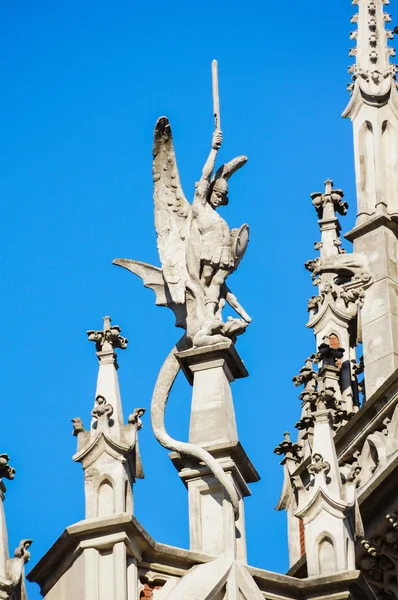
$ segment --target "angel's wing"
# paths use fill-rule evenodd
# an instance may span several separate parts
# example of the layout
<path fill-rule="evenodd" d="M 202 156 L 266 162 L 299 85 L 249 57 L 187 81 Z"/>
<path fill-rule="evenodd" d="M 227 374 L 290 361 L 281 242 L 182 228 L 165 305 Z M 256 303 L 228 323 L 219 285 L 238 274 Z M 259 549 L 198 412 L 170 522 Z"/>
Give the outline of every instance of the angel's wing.
<path fill-rule="evenodd" d="M 212 179 L 212 181 L 222 178 L 227 180 L 239 169 L 246 164 L 247 160 L 247 156 L 241 155 L 224 164 L 217 170 Z"/>
<path fill-rule="evenodd" d="M 191 208 L 184 195 L 181 185 L 176 161 L 170 124 L 166 117 L 162 117 L 157 121 L 154 133 L 153 160 L 153 169 L 155 216 L 155 224 L 157 235 L 157 243 L 164 276 L 174 302 L 178 304 L 185 304 L 185 284 L 187 277 L 185 250 L 185 245 L 187 221 Z"/>

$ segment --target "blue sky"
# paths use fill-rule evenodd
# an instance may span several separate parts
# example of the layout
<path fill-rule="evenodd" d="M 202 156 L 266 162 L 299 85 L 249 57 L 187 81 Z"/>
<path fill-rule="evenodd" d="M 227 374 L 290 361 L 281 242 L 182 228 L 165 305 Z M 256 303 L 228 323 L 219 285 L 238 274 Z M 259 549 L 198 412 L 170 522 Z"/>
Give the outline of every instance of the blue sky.
<path fill-rule="evenodd" d="M 75 448 L 70 419 L 81 415 L 87 426 L 94 399 L 97 367 L 94 347 L 86 341 L 86 329 L 99 328 L 106 313 L 121 327 L 131 343 L 119 357 L 121 389 L 126 416 L 136 405 L 149 408 L 152 389 L 162 361 L 181 334 L 174 328 L 172 314 L 155 306 L 153 293 L 143 288 L 139 280 L 110 264 L 114 257 L 128 257 L 158 264 L 153 218 L 151 155 L 153 127 L 158 116 L 168 115 L 173 128 L 178 163 L 186 196 L 191 199 L 210 145 L 213 126 L 210 69 L 212 58 L 219 60 L 222 129 L 225 137 L 219 160 L 246 153 L 249 163 L 231 180 L 229 205 L 222 214 L 233 228 L 247 221 L 252 229 L 247 257 L 228 282 L 254 320 L 237 346 L 251 376 L 232 385 L 241 441 L 262 478 L 246 503 L 249 563 L 270 570 L 287 570 L 286 515 L 274 512 L 282 482 L 282 469 L 272 451 L 286 429 L 293 431 L 301 408 L 291 379 L 314 348 L 312 333 L 306 329 L 306 300 L 314 291 L 303 263 L 314 256 L 313 242 L 320 237 L 309 193 L 322 190 L 327 176 L 344 189 L 351 209 L 342 223 L 345 232 L 352 227 L 355 216 L 354 176 L 351 125 L 339 117 L 348 101 L 347 75 L 351 5 L 349 0 L 265 3 L 258 0 L 188 3 L 181 0 L 143 2 L 84 0 L 0 3 L 0 53 L 2 88 L 0 103 L 0 192 L 1 196 L 0 281 L 3 326 L 1 366 L 2 418 L 0 451 L 9 453 L 18 475 L 7 486 L 6 508 L 11 550 L 25 537 L 33 538 L 31 567 L 67 527 L 84 517 L 83 477 L 80 465 L 70 460 Z M 158 542 L 188 546 L 187 494 L 165 451 L 154 441 L 147 413 L 140 439 L 146 478 L 135 485 L 136 516 Z M 172 394 L 165 422 L 175 438 L 187 439 L 191 388 L 181 378 Z M 40 598 L 36 586 L 29 585 L 30 600 Z"/>

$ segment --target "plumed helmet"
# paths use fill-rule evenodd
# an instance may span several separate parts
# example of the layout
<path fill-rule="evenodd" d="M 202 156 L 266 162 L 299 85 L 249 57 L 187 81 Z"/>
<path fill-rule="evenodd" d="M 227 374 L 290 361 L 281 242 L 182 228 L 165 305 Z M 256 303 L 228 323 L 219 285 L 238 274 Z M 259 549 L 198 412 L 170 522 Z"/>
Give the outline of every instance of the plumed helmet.
<path fill-rule="evenodd" d="M 228 184 L 226 179 L 222 177 L 219 178 L 214 180 L 212 186 L 212 191 L 217 191 L 226 194 L 228 193 Z"/>
<path fill-rule="evenodd" d="M 240 168 L 247 162 L 247 157 L 242 155 L 242 156 L 237 157 L 221 166 L 216 172 L 212 179 L 210 189 L 210 195 L 214 190 L 220 192 L 224 194 L 228 194 L 228 179 Z"/>

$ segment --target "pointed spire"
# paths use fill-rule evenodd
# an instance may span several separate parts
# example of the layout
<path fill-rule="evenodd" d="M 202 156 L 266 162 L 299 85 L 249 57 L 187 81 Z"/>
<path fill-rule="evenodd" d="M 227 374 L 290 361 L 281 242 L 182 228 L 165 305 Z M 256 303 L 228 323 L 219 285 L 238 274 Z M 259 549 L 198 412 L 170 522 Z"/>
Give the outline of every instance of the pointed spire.
<path fill-rule="evenodd" d="M 78 450 L 73 459 L 82 463 L 85 476 L 86 518 L 104 517 L 125 512 L 133 513 L 132 486 L 136 478 L 142 478 L 143 474 L 138 446 L 138 432 L 142 426 L 141 416 L 145 413 L 145 409 L 136 409 L 128 418 L 128 423 L 124 425 L 124 420 L 117 373 L 118 366 L 115 349 L 126 349 L 128 340 L 120 335 L 121 328 L 111 324 L 111 317 L 103 317 L 103 330 L 91 330 L 87 332 L 89 341 L 95 342 L 99 364 L 99 368 L 94 406 L 91 412 L 92 419 L 90 430 L 86 431 L 80 418 L 71 419 L 74 427 L 73 434 L 78 438 Z"/>
<path fill-rule="evenodd" d="M 388 46 L 388 41 L 393 38 L 393 32 L 386 28 L 386 23 L 391 22 L 391 16 L 383 11 L 384 5 L 389 5 L 389 0 L 352 0 L 352 4 L 358 5 L 358 12 L 352 17 L 351 22 L 357 24 L 357 29 L 351 33 L 351 39 L 356 41 L 356 46 L 350 52 L 350 56 L 355 56 L 355 64 L 349 68 L 354 83 L 348 87 L 352 91 L 357 85 L 365 95 L 370 96 L 369 103 L 375 103 L 375 97 L 383 97 L 388 93 L 395 79 L 396 67 L 390 63 L 390 57 L 395 55 L 395 50 Z"/>
<path fill-rule="evenodd" d="M 333 180 L 327 179 L 324 183 L 326 188 L 324 193 L 317 192 L 311 194 L 312 203 L 316 210 L 319 218 L 318 222 L 321 230 L 321 241 L 315 244 L 315 249 L 320 250 L 320 258 L 324 258 L 342 253 L 340 235 L 341 227 L 336 214 L 337 213 L 343 216 L 347 214 L 348 204 L 343 200 L 344 194 L 343 190 L 333 188 Z"/>
<path fill-rule="evenodd" d="M 356 506 L 355 491 L 355 483 L 348 477 L 342 477 L 339 466 L 333 436 L 333 418 L 332 411 L 328 409 L 324 400 L 324 396 L 320 393 L 314 413 L 314 429 L 311 461 L 307 468 L 309 479 L 293 476 L 298 494 L 298 507 L 296 516 L 303 521 L 305 534 L 305 542 L 308 576 L 329 574 L 347 570 L 355 569 L 355 556 L 354 545 L 355 531 L 352 530 L 349 515 Z"/>
<path fill-rule="evenodd" d="M 396 66 L 389 63 L 393 50 L 387 46 L 393 34 L 385 26 L 392 18 L 382 9 L 390 0 L 355 0 L 359 10 L 353 19 L 358 25 L 358 30 L 351 35 L 357 42 L 357 46 L 352 52 L 357 61 L 350 70 L 353 76 L 352 95 L 343 116 L 352 119 L 353 129 L 357 200 L 357 218 L 355 227 L 344 236 L 354 244 L 354 252 L 367 260 L 367 270 L 374 281 L 369 281 L 365 301 L 361 310 L 361 340 L 363 344 L 363 354 L 366 367 L 365 376 L 368 398 L 396 371 L 398 364 L 398 337 L 390 334 L 397 329 L 397 314 L 390 300 L 398 295 L 396 258 L 398 253 L 397 225 L 398 215 L 398 94 L 396 82 Z M 385 307 L 382 311 L 378 310 L 379 305 Z"/>
<path fill-rule="evenodd" d="M 120 433 L 120 428 L 124 422 L 117 373 L 118 365 L 117 360 L 116 349 L 126 349 L 128 344 L 128 340 L 120 335 L 121 331 L 120 327 L 116 325 L 111 325 L 111 320 L 109 316 L 103 317 L 103 330 L 87 330 L 88 340 L 95 342 L 99 364 L 95 404 L 92 414 L 93 418 L 92 425 L 96 423 L 101 410 L 105 410 L 109 417 L 112 416 L 115 427 L 114 432 Z"/>

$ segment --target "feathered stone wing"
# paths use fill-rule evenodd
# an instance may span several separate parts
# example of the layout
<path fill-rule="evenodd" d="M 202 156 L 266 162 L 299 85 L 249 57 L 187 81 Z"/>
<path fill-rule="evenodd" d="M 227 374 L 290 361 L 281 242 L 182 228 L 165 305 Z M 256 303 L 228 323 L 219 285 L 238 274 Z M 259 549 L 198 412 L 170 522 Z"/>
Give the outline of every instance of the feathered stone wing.
<path fill-rule="evenodd" d="M 163 274 L 173 300 L 177 304 L 185 304 L 185 286 L 187 278 L 186 257 L 186 239 L 187 219 L 191 210 L 191 206 L 185 198 L 181 185 L 176 161 L 170 124 L 166 117 L 161 117 L 157 122 L 154 134 L 153 159 L 154 199 L 155 209 L 155 224 L 157 235 L 157 242 L 159 255 L 162 265 Z"/>

